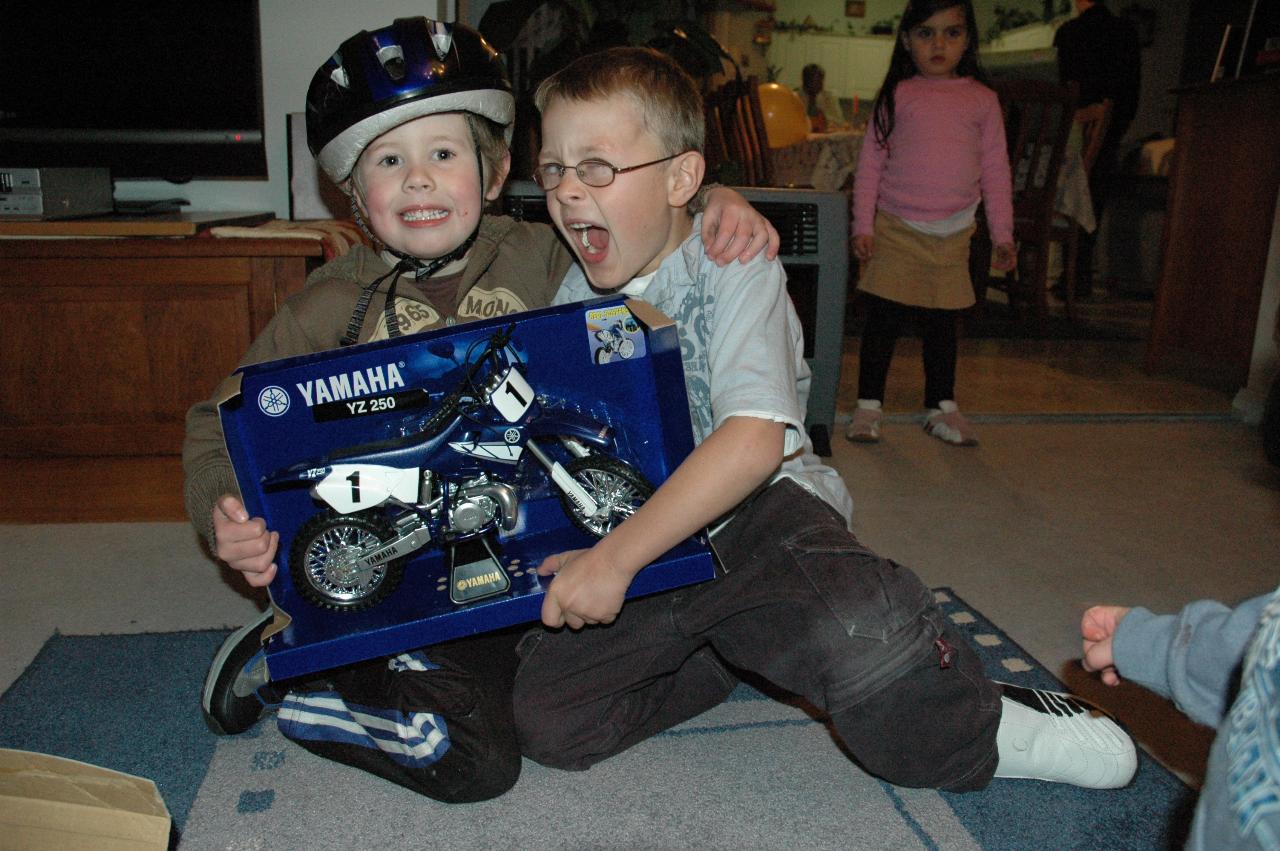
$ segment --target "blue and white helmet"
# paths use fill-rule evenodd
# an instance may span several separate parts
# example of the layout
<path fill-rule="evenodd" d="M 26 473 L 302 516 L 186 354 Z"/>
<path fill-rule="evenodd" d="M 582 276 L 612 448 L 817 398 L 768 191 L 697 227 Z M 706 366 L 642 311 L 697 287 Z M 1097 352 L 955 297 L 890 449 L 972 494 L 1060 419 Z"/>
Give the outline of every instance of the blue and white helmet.
<path fill-rule="evenodd" d="M 504 126 L 509 143 L 515 108 L 511 86 L 499 54 L 470 26 L 416 17 L 396 19 L 392 25 L 372 32 L 363 31 L 343 42 L 314 75 L 306 99 L 307 144 L 324 172 L 340 186 L 349 177 L 358 158 L 367 145 L 386 131 L 419 117 L 444 112 L 472 112 Z"/>

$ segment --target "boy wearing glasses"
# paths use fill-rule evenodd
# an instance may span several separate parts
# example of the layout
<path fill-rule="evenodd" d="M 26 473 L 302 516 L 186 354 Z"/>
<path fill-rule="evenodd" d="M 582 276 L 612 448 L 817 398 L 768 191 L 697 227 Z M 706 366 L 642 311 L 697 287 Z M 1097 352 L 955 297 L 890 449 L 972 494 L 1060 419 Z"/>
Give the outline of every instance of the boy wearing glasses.
<path fill-rule="evenodd" d="M 829 715 L 834 728 L 863 768 L 895 784 L 962 791 L 984 788 L 992 777 L 1036 778 L 1101 789 L 1124 786 L 1137 768 L 1134 745 L 1112 720 L 1071 696 L 995 684 L 914 573 L 865 549 L 848 530 L 852 502 L 837 473 L 817 460 L 803 427 L 809 372 L 804 362 L 801 327 L 787 295 L 781 264 L 761 258 L 723 268 L 710 261 L 688 204 L 703 178 L 703 112 L 696 86 L 671 60 L 653 50 L 620 48 L 583 57 L 543 83 L 534 99 L 542 115 L 543 141 L 536 173 L 552 217 L 581 262 L 566 277 L 555 302 L 568 303 L 607 291 L 641 297 L 677 320 L 696 448 L 635 514 L 590 548 L 552 555 L 537 568 L 542 575 L 554 574 L 541 611 L 544 626 L 521 639 L 514 712 L 522 753 L 547 765 L 578 771 L 716 705 L 733 690 L 743 669 L 803 697 Z M 688 536 L 708 526 L 723 569 L 713 582 L 623 602 L 627 586 L 640 569 Z"/>
<path fill-rule="evenodd" d="M 241 363 L 259 363 L 547 305 L 572 258 L 549 227 L 482 213 L 485 203 L 498 199 L 511 162 L 507 144 L 515 109 L 510 85 L 498 54 L 472 28 L 420 18 L 407 18 L 345 40 L 315 73 L 307 97 L 307 143 L 326 174 L 350 196 L 354 218 L 374 240 L 377 251 L 360 246 L 315 271 L 251 345 Z M 256 724 L 266 704 L 277 705 L 280 732 L 312 752 L 358 767 L 443 802 L 466 802 L 495 797 L 512 786 L 520 769 L 509 700 L 518 630 L 500 631 L 332 671 L 312 682 L 267 683 L 260 636 L 270 613 L 232 633 L 213 659 L 201 698 L 207 719 L 218 732 L 236 734 Z M 224 442 L 215 397 L 191 408 L 183 451 L 187 512 L 216 555 L 256 588 L 268 585 L 275 576 L 279 534 L 244 509 Z M 707 216 L 723 226 L 715 239 L 722 262 L 777 248 L 777 233 L 736 192 L 716 189 Z"/>

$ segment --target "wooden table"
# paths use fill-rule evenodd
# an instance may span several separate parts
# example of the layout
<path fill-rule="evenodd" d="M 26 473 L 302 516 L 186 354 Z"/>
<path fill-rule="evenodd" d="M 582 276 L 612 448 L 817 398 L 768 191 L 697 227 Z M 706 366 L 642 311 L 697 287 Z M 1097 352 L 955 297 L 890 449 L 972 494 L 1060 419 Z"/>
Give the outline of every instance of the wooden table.
<path fill-rule="evenodd" d="M 141 216 L 112 214 L 84 218 L 43 221 L 13 218 L 0 220 L 0 237 L 25 236 L 45 238 L 80 237 L 122 237 L 193 236 L 212 227 L 229 225 L 252 226 L 267 222 L 275 218 L 271 212 L 198 211 L 176 211 Z"/>
<path fill-rule="evenodd" d="M 841 190 L 853 174 L 865 135 L 862 131 L 849 130 L 826 133 L 812 133 L 803 141 L 787 147 L 770 149 L 773 186 L 782 188 L 809 187 L 828 192 Z"/>
<path fill-rule="evenodd" d="M 322 257 L 322 243 L 312 239 L 221 239 L 199 236 L 183 238 L 0 238 L 0 293 L 6 320 L 0 348 L 0 455 L 162 455 L 180 452 L 186 409 L 209 394 L 229 372 L 288 295 L 302 288 L 308 269 Z"/>

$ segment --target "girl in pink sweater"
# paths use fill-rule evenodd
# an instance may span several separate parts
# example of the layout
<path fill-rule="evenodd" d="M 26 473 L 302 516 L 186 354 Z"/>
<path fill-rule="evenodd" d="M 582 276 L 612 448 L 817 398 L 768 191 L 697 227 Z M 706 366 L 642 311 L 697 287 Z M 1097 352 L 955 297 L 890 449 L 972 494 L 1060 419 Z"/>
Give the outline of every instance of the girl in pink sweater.
<path fill-rule="evenodd" d="M 925 431 L 955 446 L 977 444 L 972 427 L 958 410 L 954 392 L 959 312 L 975 303 L 969 275 L 969 245 L 979 201 L 983 201 L 994 246 L 993 267 L 1012 270 L 1015 261 L 1010 171 L 1001 108 L 978 63 L 976 22 L 971 0 L 909 0 L 901 21 L 889 69 L 874 106 L 871 134 L 861 149 L 855 181 L 852 230 L 854 249 L 862 267 L 858 288 L 864 295 L 867 316 L 861 342 L 858 405 L 846 435 L 851 441 L 878 442 L 886 380 L 895 344 L 905 321 L 915 320 L 921 329 L 925 375 Z"/>

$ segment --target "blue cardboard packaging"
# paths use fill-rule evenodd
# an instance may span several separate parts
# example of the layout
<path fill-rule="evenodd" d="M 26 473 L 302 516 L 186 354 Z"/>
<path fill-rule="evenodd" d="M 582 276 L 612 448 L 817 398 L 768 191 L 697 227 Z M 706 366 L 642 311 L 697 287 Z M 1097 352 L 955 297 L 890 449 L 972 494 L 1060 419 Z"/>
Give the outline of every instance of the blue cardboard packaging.
<path fill-rule="evenodd" d="M 622 461 L 656 488 L 681 462 L 693 446 L 676 326 L 644 301 L 611 297 L 246 367 L 229 379 L 218 409 L 246 508 L 280 533 L 277 575 L 269 589 L 276 616 L 266 633 L 266 659 L 272 679 L 284 679 L 538 619 L 547 583 L 534 569 L 548 555 L 589 546 L 597 539 L 568 516 L 575 499 L 553 481 L 571 469 L 574 482 L 593 475 L 574 454 Z M 683 542 L 635 576 L 628 598 L 712 579 L 715 565 L 704 535 Z M 450 406 L 449 392 L 485 381 L 478 354 L 496 339 L 494 365 L 502 358 L 520 365 L 492 379 L 492 409 L 466 404 L 452 417 L 432 417 Z M 376 603 L 351 597 L 364 581 L 384 573 L 389 579 Z M 484 526 L 490 533 L 448 546 L 449 535 Z M 537 459 L 571 448 L 554 475 Z M 359 569 L 336 570 L 350 552 L 360 553 Z M 407 506 L 436 505 L 433 522 Z"/>

